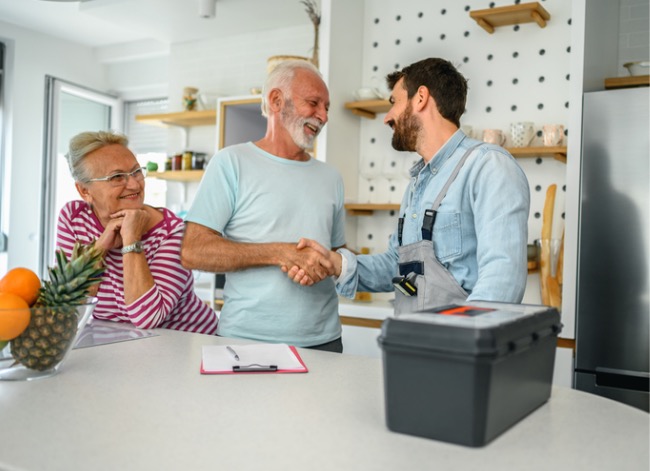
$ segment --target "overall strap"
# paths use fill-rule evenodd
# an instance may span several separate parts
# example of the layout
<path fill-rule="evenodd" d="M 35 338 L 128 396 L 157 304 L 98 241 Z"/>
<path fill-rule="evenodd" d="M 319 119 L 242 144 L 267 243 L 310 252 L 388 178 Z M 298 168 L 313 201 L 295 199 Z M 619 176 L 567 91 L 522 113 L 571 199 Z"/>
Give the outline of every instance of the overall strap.
<path fill-rule="evenodd" d="M 426 210 L 425 213 L 422 228 L 422 236 L 423 240 L 432 240 L 432 235 L 433 227 L 438 209 L 442 201 L 446 195 L 450 186 L 455 180 L 462 167 L 469 156 L 476 148 L 484 143 L 478 143 L 467 150 L 455 167 L 447 181 L 434 201 L 431 208 Z"/>

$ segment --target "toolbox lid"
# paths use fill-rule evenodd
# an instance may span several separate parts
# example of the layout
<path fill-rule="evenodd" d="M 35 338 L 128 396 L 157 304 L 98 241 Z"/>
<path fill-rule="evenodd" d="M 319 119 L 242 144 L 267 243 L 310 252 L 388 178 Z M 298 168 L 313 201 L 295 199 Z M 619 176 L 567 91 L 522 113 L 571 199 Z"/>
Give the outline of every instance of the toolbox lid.
<path fill-rule="evenodd" d="M 560 316 L 555 308 L 539 305 L 530 305 L 493 302 L 469 302 L 439 307 L 419 312 L 402 314 L 395 318 L 386 319 L 382 325 L 382 330 L 378 340 L 380 345 L 384 348 L 398 347 L 403 349 L 422 350 L 472 355 L 500 355 L 527 347 L 541 338 L 552 335 L 556 336 L 561 330 Z"/>

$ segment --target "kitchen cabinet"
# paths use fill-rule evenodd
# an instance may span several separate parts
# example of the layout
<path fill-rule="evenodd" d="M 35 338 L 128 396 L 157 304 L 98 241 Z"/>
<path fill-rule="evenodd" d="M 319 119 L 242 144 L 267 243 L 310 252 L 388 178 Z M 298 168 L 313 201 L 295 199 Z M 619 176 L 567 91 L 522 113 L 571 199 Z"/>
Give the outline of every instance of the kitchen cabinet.
<path fill-rule="evenodd" d="M 522 4 L 470 11 L 470 17 L 476 21 L 478 25 L 492 35 L 496 27 L 533 22 L 538 24 L 540 28 L 544 28 L 551 17 L 549 13 L 542 6 L 539 2 L 534 2 L 530 3 Z"/>

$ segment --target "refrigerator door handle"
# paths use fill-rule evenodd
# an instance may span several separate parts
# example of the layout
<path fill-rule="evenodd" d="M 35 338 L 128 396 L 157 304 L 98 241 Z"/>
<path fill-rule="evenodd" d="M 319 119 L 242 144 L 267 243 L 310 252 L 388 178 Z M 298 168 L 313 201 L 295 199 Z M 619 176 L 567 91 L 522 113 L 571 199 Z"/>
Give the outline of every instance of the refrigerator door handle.
<path fill-rule="evenodd" d="M 650 392 L 650 373 L 646 372 L 596 367 L 596 386 L 609 387 L 647 392 Z"/>

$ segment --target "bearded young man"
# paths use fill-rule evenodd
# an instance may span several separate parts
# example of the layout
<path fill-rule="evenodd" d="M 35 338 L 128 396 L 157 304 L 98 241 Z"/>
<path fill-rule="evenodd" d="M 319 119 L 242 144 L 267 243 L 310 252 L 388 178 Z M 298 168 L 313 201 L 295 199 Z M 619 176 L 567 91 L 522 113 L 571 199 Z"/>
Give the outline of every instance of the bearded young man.
<path fill-rule="evenodd" d="M 329 92 L 317 69 L 307 61 L 287 61 L 276 66 L 267 78 L 263 91 L 262 114 L 267 117 L 267 132 L 261 140 L 223 148 L 211 159 L 186 219 L 186 229 L 181 251 L 181 262 L 187 268 L 226 274 L 223 305 L 217 335 L 283 343 L 331 351 L 342 352 L 341 328 L 338 312 L 338 300 L 333 280 L 326 276 L 331 267 L 321 253 L 309 247 L 298 249 L 295 243 L 306 233 L 324 247 L 336 249 L 345 246 L 344 223 L 344 195 L 342 179 L 336 170 L 310 156 L 308 152 L 318 134 L 328 120 Z M 311 287 L 294 284 L 283 274 L 281 267 L 299 266 L 314 281 L 324 280 Z"/>
<path fill-rule="evenodd" d="M 388 250 L 383 254 L 354 256 L 349 250 L 328 251 L 312 240 L 301 240 L 298 247 L 312 247 L 327 256 L 332 267 L 329 273 L 337 277 L 337 290 L 342 296 L 353 297 L 356 291 L 383 292 L 396 290 L 395 308 L 396 314 L 461 302 L 479 300 L 517 303 L 522 300 L 527 278 L 527 225 L 530 193 L 526 176 L 511 155 L 501 147 L 480 142 L 468 137 L 459 129 L 461 116 L 465 111 L 467 81 L 447 60 L 430 58 L 415 63 L 387 76 L 392 106 L 383 121 L 393 129 L 392 145 L 396 150 L 416 152 L 423 158 L 410 170 L 411 181 L 402 200 L 397 228 L 390 238 Z M 298 267 L 292 267 L 287 273 L 296 283 L 309 284 L 310 276 Z"/>

